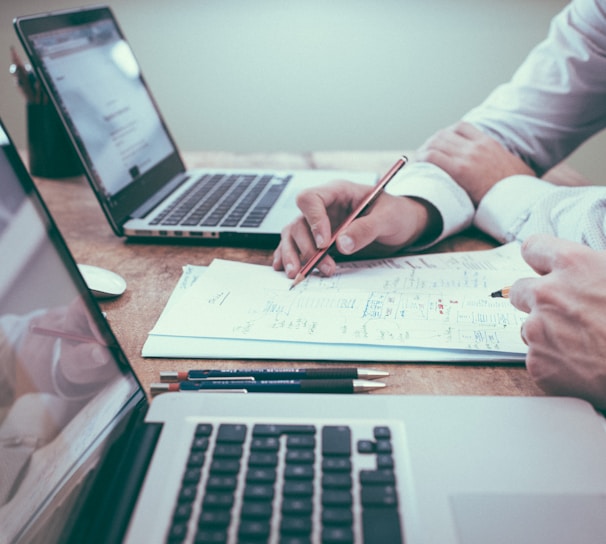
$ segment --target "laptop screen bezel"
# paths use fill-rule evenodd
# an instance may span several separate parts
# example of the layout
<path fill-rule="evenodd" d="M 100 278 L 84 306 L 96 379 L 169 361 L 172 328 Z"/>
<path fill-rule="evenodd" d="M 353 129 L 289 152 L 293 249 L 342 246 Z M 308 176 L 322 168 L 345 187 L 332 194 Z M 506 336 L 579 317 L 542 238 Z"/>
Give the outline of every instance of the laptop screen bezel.
<path fill-rule="evenodd" d="M 43 33 L 89 24 L 103 20 L 110 20 L 123 40 L 127 41 L 109 6 L 95 6 L 72 10 L 66 10 L 44 13 L 16 18 L 13 23 L 19 38 L 28 56 L 33 68 L 40 79 L 51 101 L 54 105 L 80 158 L 87 178 L 114 232 L 119 236 L 123 235 L 123 225 L 132 215 L 135 210 L 139 209 L 165 186 L 185 173 L 185 167 L 173 138 L 142 73 L 140 78 L 158 116 L 162 127 L 172 146 L 172 152 L 148 171 L 138 177 L 114 195 L 107 196 L 95 173 L 93 164 L 82 141 L 78 138 L 73 121 L 61 106 L 60 99 L 46 70 L 38 57 L 32 44 L 31 37 Z"/>

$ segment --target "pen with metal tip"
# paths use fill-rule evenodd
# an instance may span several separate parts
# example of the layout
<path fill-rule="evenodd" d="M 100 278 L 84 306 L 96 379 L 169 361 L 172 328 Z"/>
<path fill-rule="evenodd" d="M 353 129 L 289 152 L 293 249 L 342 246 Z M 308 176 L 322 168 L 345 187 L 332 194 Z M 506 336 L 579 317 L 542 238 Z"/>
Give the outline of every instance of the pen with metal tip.
<path fill-rule="evenodd" d="M 266 380 L 256 381 L 220 380 L 184 381 L 176 383 L 160 383 L 151 385 L 151 393 L 186 391 L 211 391 L 240 389 L 248 392 L 287 393 L 356 393 L 367 392 L 385 387 L 384 383 L 375 381 L 352 379 L 341 379 L 319 380 Z"/>
<path fill-rule="evenodd" d="M 365 379 L 370 380 L 387 377 L 390 373 L 380 370 L 361 368 L 325 367 L 327 368 L 305 368 L 299 369 L 279 368 L 257 369 L 226 369 L 222 370 L 206 369 L 183 371 L 160 371 L 160 378 L 162 382 L 194 381 L 214 379 L 226 379 L 249 378 L 271 380 L 310 379 Z"/>

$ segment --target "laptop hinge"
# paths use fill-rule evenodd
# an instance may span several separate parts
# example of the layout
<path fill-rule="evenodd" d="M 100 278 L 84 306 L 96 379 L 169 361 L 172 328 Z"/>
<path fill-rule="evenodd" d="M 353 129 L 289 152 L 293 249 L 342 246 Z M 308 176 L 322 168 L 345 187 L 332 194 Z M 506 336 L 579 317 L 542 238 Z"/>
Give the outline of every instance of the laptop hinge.
<path fill-rule="evenodd" d="M 172 179 L 130 214 L 130 218 L 135 219 L 139 219 L 145 217 L 150 212 L 170 194 L 178 187 L 187 181 L 190 176 L 184 173 L 180 173 Z"/>

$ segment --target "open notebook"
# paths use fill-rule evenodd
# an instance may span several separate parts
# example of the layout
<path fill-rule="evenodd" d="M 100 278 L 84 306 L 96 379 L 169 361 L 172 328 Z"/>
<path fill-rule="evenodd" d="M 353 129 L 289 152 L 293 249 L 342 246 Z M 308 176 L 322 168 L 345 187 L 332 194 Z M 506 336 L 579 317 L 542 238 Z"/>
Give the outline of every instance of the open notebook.
<path fill-rule="evenodd" d="M 314 275 L 291 290 L 292 281 L 270 267 L 216 259 L 209 267 L 186 266 L 178 284 L 144 345 L 142 352 L 146 357 L 283 358 L 301 360 L 330 360 L 446 362 L 523 362 L 527 349 L 520 337 L 520 327 L 526 317 L 505 299 L 491 297 L 490 293 L 520 277 L 536 275 L 521 257 L 518 243 L 490 250 L 405 256 L 385 259 L 341 263 L 335 275 L 329 279 Z"/>
<path fill-rule="evenodd" d="M 586 402 L 562 398 L 507 398 L 371 395 L 176 393 L 161 394 L 150 404 L 18 156 L 0 124 L 0 340 L 0 543 L 216 542 L 378 542 L 491 544 L 591 543 L 606 542 L 606 434 L 603 421 Z"/>

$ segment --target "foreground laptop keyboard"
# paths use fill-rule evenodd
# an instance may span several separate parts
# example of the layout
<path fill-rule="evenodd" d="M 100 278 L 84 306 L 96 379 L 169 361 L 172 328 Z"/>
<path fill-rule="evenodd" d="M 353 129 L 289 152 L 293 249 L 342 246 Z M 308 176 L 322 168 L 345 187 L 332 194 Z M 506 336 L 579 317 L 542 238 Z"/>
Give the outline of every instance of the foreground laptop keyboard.
<path fill-rule="evenodd" d="M 280 178 L 270 175 L 228 174 L 207 174 L 201 178 L 150 222 L 153 225 L 173 226 L 238 227 L 254 228 L 260 225 L 290 180 L 290 176 Z"/>
<path fill-rule="evenodd" d="M 403 542 L 395 477 L 391 432 L 387 426 L 377 426 L 370 431 L 367 439 L 352 440 L 352 430 L 349 426 L 283 425 L 260 424 L 251 426 L 236 424 L 211 425 L 202 423 L 197 425 L 167 541 L 171 543 L 184 542 L 208 543 L 225 542 L 274 542 L 282 544 L 370 542 Z"/>

